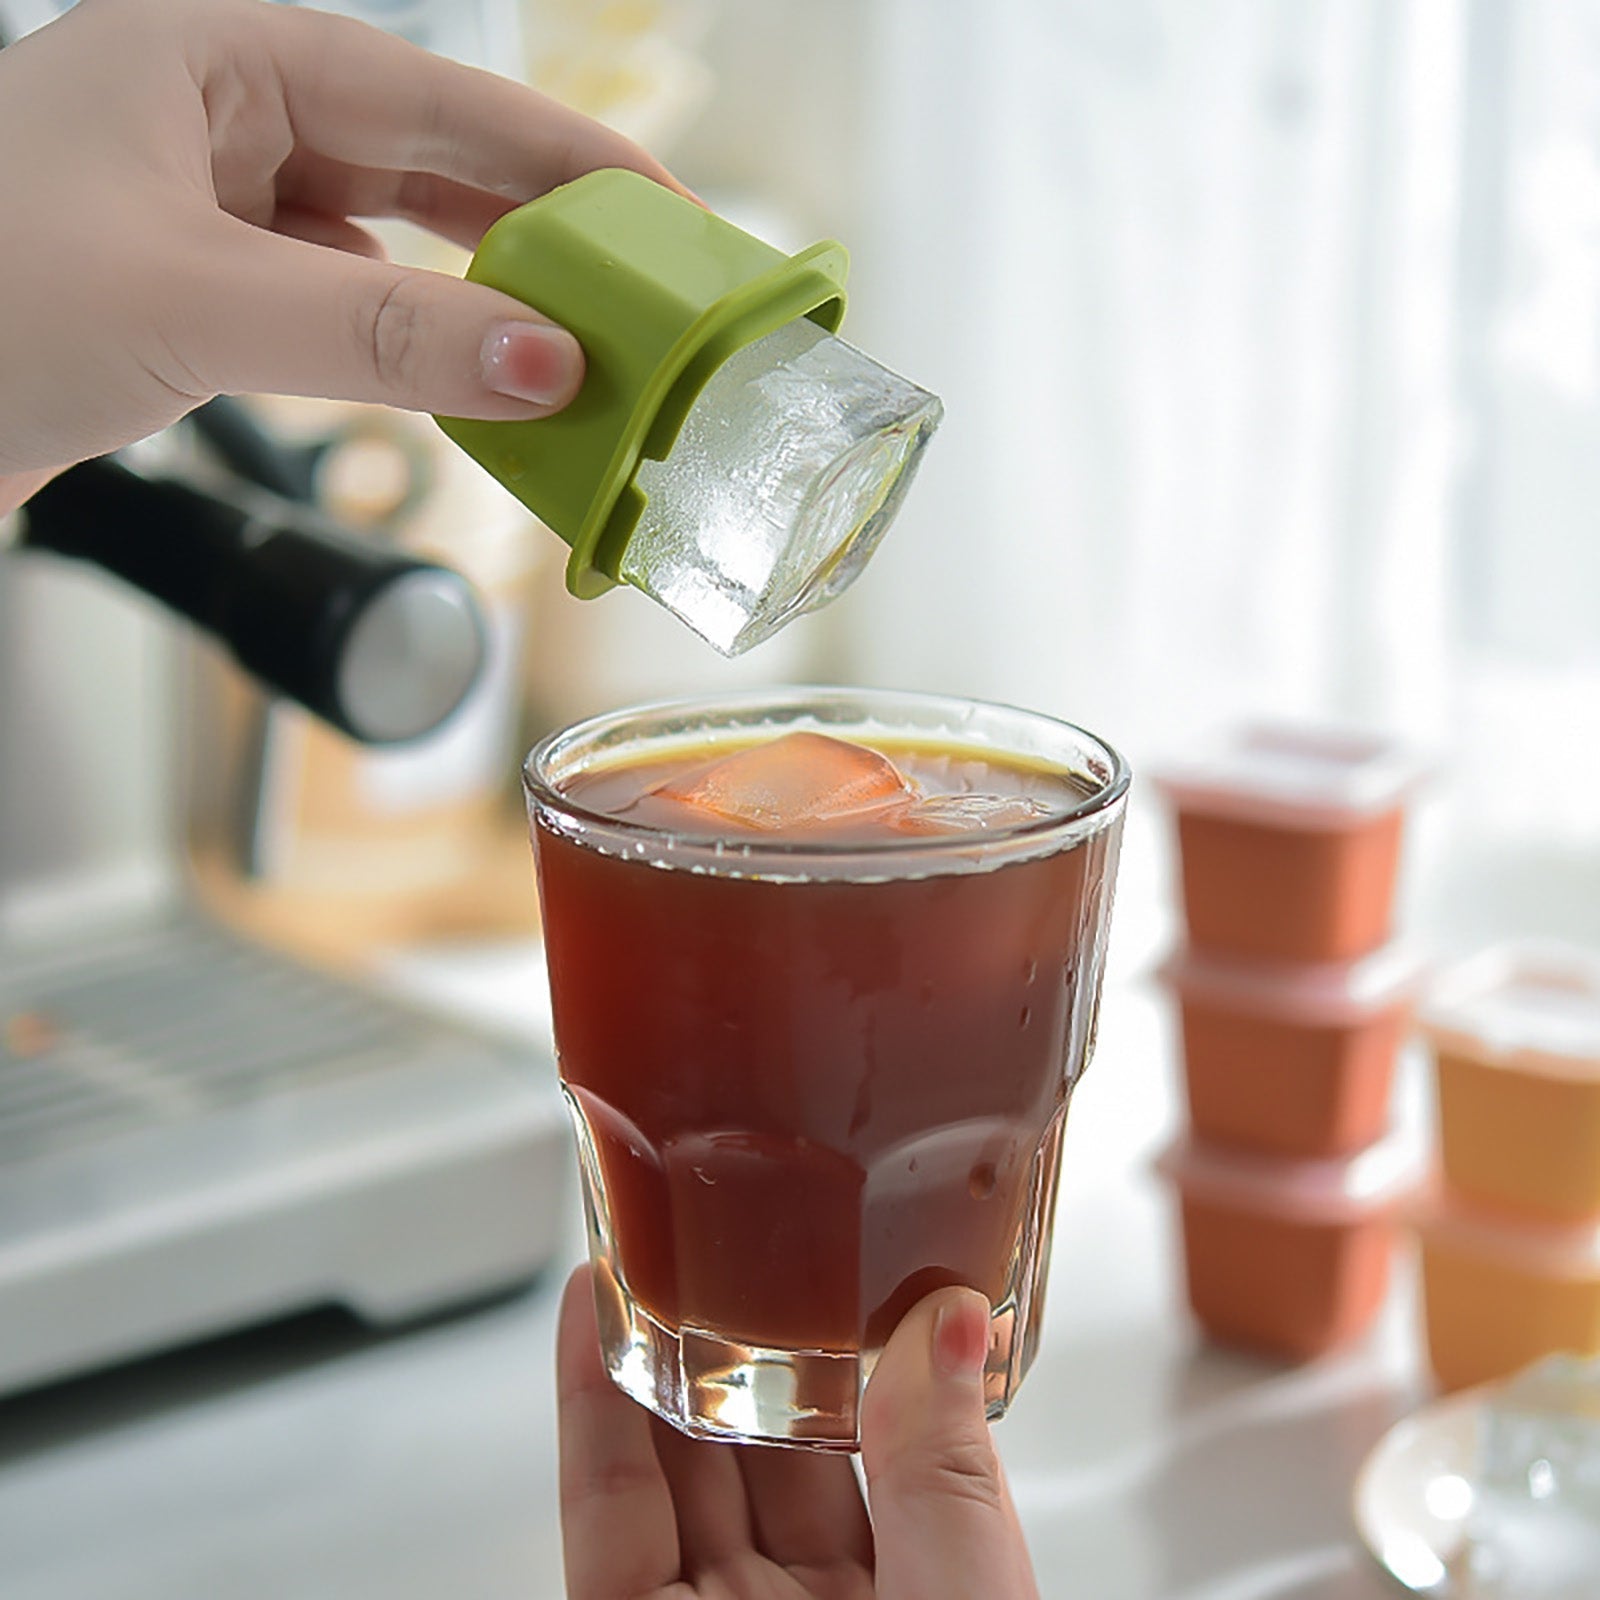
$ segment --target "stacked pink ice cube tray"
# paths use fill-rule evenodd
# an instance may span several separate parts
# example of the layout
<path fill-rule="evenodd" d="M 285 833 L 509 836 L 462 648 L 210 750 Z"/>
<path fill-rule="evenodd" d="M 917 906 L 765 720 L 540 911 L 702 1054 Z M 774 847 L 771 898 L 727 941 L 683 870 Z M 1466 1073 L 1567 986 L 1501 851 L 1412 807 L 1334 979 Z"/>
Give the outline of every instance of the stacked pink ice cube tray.
<path fill-rule="evenodd" d="M 1185 937 L 1159 973 L 1176 1006 L 1188 1130 L 1158 1163 L 1178 1197 L 1188 1301 L 1202 1328 L 1220 1341 L 1299 1361 L 1362 1337 L 1385 1301 L 1402 1207 L 1414 1187 L 1413 1165 L 1393 1134 L 1393 1074 L 1421 978 L 1420 961 L 1393 934 L 1395 887 L 1408 801 L 1421 769 L 1404 747 L 1384 737 L 1283 725 L 1231 729 L 1155 780 L 1173 816 Z"/>

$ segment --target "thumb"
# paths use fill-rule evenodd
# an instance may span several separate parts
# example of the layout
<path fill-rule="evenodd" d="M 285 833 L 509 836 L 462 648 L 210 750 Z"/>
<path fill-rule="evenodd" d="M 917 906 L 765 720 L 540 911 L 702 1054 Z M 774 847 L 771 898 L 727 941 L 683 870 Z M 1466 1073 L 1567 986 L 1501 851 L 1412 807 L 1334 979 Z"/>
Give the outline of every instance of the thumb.
<path fill-rule="evenodd" d="M 906 1316 L 883 1351 L 867 1388 L 862 1412 L 862 1450 L 874 1530 L 878 1592 L 882 1600 L 938 1600 L 982 1594 L 1005 1600 L 1038 1600 L 1029 1557 L 985 1417 L 983 1371 L 988 1345 L 990 1312 L 984 1297 L 969 1289 L 948 1289 L 925 1298 Z"/>
<path fill-rule="evenodd" d="M 226 217 L 207 235 L 202 259 L 190 258 L 182 302 L 172 308 L 175 331 L 169 342 L 192 378 L 209 393 L 263 392 L 377 402 L 414 410 L 493 420 L 524 420 L 557 411 L 574 397 L 583 383 L 584 359 L 578 340 L 525 304 L 482 285 L 278 235 Z"/>
<path fill-rule="evenodd" d="M 55 476 L 60 468 L 45 468 L 24 471 L 8 475 L 0 475 L 0 520 L 19 507 Z"/>

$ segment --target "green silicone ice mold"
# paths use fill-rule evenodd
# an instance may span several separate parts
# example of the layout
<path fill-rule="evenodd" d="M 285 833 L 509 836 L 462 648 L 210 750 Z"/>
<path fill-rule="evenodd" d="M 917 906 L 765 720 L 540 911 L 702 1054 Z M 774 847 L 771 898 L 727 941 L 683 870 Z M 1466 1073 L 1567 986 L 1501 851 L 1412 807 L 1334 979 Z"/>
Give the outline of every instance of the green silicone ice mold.
<path fill-rule="evenodd" d="M 711 375 L 737 350 L 802 315 L 834 333 L 844 317 L 848 253 L 835 241 L 823 241 L 791 257 L 653 181 L 626 170 L 608 169 L 586 175 L 505 216 L 484 235 L 466 277 L 516 297 L 574 333 L 584 348 L 588 371 L 580 395 L 562 411 L 544 419 L 512 422 L 438 417 L 442 429 L 571 546 L 566 585 L 574 595 L 589 599 L 613 587 L 644 501 L 632 481 L 640 457 L 665 459 L 692 404 Z"/>

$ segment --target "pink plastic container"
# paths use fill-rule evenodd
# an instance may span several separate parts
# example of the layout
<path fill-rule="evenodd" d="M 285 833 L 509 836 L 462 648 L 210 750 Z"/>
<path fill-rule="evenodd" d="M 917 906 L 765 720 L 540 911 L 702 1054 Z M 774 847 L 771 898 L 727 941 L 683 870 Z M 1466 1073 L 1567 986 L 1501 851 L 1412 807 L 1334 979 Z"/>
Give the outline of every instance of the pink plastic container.
<path fill-rule="evenodd" d="M 1264 725 L 1239 728 L 1155 777 L 1176 813 L 1184 911 L 1191 947 L 1271 960 L 1309 962 L 1347 961 L 1376 950 L 1389 939 L 1405 805 L 1423 770 L 1413 753 L 1391 740 L 1370 735 Z"/>
<path fill-rule="evenodd" d="M 1183 1073 L 1192 1127 L 1203 1141 L 1304 1158 L 1329 1158 L 1353 1153 L 1381 1139 L 1388 1126 L 1394 1067 L 1422 979 L 1422 964 L 1414 952 L 1396 945 L 1354 962 L 1317 965 L 1270 963 L 1180 949 L 1161 969 L 1160 978 L 1176 999 L 1181 1025 Z"/>
<path fill-rule="evenodd" d="M 1217 1341 L 1296 1360 L 1309 1359 L 1359 1338 L 1371 1325 L 1386 1297 L 1402 1208 L 1416 1189 L 1414 1165 L 1402 1148 L 1389 1140 L 1343 1160 L 1306 1162 L 1202 1145 L 1185 1139 L 1159 1160 L 1158 1169 L 1176 1188 L 1180 1206 L 1188 1299 L 1197 1321 Z"/>

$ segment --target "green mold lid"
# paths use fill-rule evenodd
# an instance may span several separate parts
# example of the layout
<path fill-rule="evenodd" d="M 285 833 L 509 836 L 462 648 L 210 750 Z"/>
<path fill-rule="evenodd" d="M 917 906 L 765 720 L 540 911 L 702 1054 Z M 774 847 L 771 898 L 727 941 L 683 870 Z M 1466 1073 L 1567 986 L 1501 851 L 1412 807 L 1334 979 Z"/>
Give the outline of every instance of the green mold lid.
<path fill-rule="evenodd" d="M 632 478 L 641 457 L 665 459 L 695 398 L 718 367 L 742 347 L 804 315 L 832 334 L 843 319 L 848 256 L 842 245 L 826 240 L 791 257 L 636 172 L 611 169 L 592 172 L 503 217 L 485 233 L 466 277 L 513 296 L 572 332 L 583 346 L 588 368 L 582 389 L 566 409 L 532 421 L 492 421 L 439 417 L 441 428 L 571 546 L 566 585 L 579 598 L 592 598 L 618 583 L 622 556 L 645 503 Z"/>

